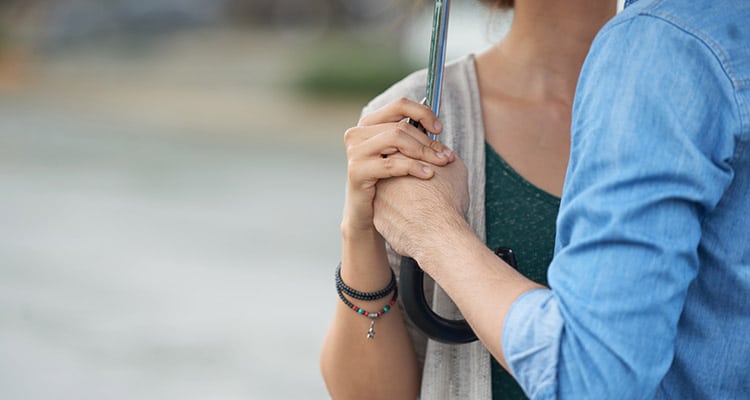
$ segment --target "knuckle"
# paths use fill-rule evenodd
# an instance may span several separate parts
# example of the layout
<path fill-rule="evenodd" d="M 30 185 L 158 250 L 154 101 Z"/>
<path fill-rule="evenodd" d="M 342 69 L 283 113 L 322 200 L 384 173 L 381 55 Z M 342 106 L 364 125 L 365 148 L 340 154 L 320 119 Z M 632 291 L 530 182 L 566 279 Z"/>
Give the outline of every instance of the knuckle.
<path fill-rule="evenodd" d="M 348 128 L 344 133 L 343 137 L 344 143 L 348 143 L 352 140 L 356 133 L 356 128 Z"/>
<path fill-rule="evenodd" d="M 388 171 L 392 171 L 396 166 L 396 162 L 394 158 L 389 157 L 383 159 L 383 165 L 384 169 Z"/>
<path fill-rule="evenodd" d="M 402 120 L 397 123 L 396 127 L 404 132 L 408 131 L 408 130 L 411 126 L 411 124 L 406 120 Z"/>
<path fill-rule="evenodd" d="M 403 106 L 407 106 L 410 102 L 411 104 L 411 100 L 404 96 L 401 96 L 396 102 L 398 105 Z"/>
<path fill-rule="evenodd" d="M 390 139 L 395 142 L 399 140 L 402 136 L 406 134 L 406 133 L 402 128 L 397 126 L 396 128 L 388 132 L 389 136 Z"/>

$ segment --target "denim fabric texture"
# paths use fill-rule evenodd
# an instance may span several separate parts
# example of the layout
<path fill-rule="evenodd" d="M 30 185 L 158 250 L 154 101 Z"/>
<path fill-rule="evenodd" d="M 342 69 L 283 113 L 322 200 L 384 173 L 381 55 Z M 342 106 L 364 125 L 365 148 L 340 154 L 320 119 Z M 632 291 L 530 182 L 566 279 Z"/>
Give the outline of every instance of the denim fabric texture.
<path fill-rule="evenodd" d="M 750 147 L 750 0 L 638 0 L 608 23 L 597 36 L 581 72 L 573 111 L 571 156 L 558 219 L 555 255 L 547 275 L 551 290 L 535 290 L 518 298 L 507 315 L 503 335 L 503 351 L 514 375 L 531 399 L 750 399 Z"/>

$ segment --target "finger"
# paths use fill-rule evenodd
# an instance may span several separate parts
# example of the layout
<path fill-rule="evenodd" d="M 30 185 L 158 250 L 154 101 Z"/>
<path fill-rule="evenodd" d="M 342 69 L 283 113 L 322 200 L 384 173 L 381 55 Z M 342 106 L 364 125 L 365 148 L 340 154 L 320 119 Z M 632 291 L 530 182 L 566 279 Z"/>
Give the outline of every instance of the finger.
<path fill-rule="evenodd" d="M 418 158 L 435 163 L 445 158 L 450 162 L 454 161 L 455 156 L 449 148 L 441 143 L 428 137 L 421 131 L 405 121 L 394 123 L 388 123 L 379 125 L 351 128 L 346 131 L 344 137 L 348 157 L 371 156 L 378 154 L 387 155 L 402 151 L 414 158 Z M 414 145 L 412 141 L 408 141 L 409 136 L 425 147 L 431 148 L 437 156 L 437 160 L 426 153 L 427 158 L 421 157 L 411 149 L 404 146 Z M 368 142 L 364 147 L 360 147 L 361 143 Z M 423 152 L 427 149 L 419 149 Z"/>
<path fill-rule="evenodd" d="M 372 137 L 367 140 L 355 149 L 348 155 L 353 158 L 360 157 L 371 157 L 379 155 L 391 155 L 396 153 L 400 153 L 407 157 L 437 165 L 444 165 L 454 160 L 455 157 L 449 148 L 439 142 L 431 140 L 420 133 L 413 133 L 403 129 L 397 128 Z"/>
<path fill-rule="evenodd" d="M 346 130 L 344 134 L 344 143 L 347 148 L 357 145 L 369 139 L 390 129 L 393 129 L 393 124 L 383 124 L 385 125 L 362 126 L 353 127 Z"/>
<path fill-rule="evenodd" d="M 406 118 L 410 118 L 420 123 L 428 131 L 435 134 L 442 132 L 442 124 L 429 107 L 403 97 L 399 99 L 391 102 L 377 110 L 362 117 L 359 122 L 359 126 L 364 126 L 380 124 L 390 122 L 397 122 Z"/>
<path fill-rule="evenodd" d="M 434 169 L 426 163 L 420 162 L 412 159 L 399 157 L 390 157 L 386 158 L 372 158 L 355 162 L 350 162 L 349 167 L 349 176 L 351 183 L 361 187 L 369 187 L 375 184 L 377 180 L 410 175 L 422 179 L 430 179 L 434 174 Z"/>
<path fill-rule="evenodd" d="M 427 146 L 432 140 L 419 129 L 402 119 L 398 122 L 392 122 L 375 125 L 351 127 L 344 132 L 344 141 L 346 146 L 356 145 L 379 134 L 395 129 L 399 129 L 408 133 Z"/>

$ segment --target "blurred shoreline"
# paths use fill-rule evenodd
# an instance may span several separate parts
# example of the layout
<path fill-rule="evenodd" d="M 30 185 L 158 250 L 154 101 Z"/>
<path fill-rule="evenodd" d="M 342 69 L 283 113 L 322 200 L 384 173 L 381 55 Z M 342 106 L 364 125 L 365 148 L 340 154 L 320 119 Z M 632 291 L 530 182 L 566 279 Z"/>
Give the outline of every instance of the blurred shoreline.
<path fill-rule="evenodd" d="M 167 35 L 143 48 L 114 47 L 104 42 L 28 57 L 17 80 L 0 94 L 0 269 L 0 399 L 248 399 L 327 398 L 317 366 L 317 354 L 335 299 L 329 279 L 339 252 L 338 225 L 343 199 L 345 164 L 340 143 L 342 132 L 357 119 L 361 105 L 350 99 L 312 99 L 294 93 L 283 83 L 293 75 L 293 53 L 268 49 L 276 44 L 290 50 L 288 40 L 236 30 L 207 29 Z"/>
<path fill-rule="evenodd" d="M 295 56 L 306 44 L 285 39 L 266 32 L 240 30 L 206 29 L 177 33 L 148 44 L 146 49 L 119 49 L 99 43 L 49 55 L 30 56 L 24 63 L 26 70 L 11 88 L 0 92 L 0 98 L 9 96 L 31 102 L 40 107 L 57 107 L 113 120 L 137 120 L 165 127 L 159 132 L 234 137 L 293 145 L 298 142 L 308 145 L 338 145 L 345 129 L 356 122 L 366 98 L 312 98 L 294 92 L 291 80 L 298 72 L 299 67 L 294 64 Z"/>

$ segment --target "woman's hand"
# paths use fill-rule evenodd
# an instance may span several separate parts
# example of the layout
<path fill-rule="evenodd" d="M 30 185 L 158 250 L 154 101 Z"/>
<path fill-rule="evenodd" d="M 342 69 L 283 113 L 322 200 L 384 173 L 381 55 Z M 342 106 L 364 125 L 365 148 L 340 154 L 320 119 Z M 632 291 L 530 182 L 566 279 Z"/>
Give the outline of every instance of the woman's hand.
<path fill-rule="evenodd" d="M 408 175 L 424 180 L 432 178 L 434 174 L 434 166 L 443 166 L 455 160 L 455 156 L 452 151 L 440 143 L 432 140 L 417 128 L 408 123 L 405 119 L 410 118 L 420 122 L 429 131 L 438 135 L 442 130 L 442 125 L 429 107 L 404 98 L 392 102 L 362 118 L 357 126 L 347 130 L 344 136 L 348 165 L 347 195 L 342 226 L 342 230 L 345 235 L 355 235 L 359 233 L 370 235 L 375 231 L 373 223 L 373 200 L 375 196 L 377 182 L 382 179 Z"/>

